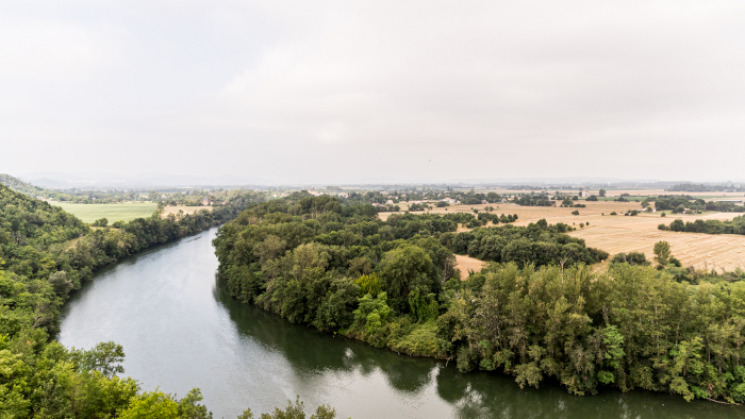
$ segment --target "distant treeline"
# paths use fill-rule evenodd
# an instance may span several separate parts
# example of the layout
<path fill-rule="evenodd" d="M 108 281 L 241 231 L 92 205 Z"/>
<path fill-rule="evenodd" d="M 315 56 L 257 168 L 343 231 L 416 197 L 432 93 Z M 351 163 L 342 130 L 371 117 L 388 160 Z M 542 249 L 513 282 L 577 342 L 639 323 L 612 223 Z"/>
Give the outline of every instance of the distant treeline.
<path fill-rule="evenodd" d="M 684 213 L 688 211 L 699 213 L 705 211 L 732 212 L 745 212 L 745 206 L 738 205 L 734 202 L 720 201 L 711 201 L 707 202 L 701 199 L 696 199 L 688 195 L 662 195 L 652 199 L 655 201 L 655 209 L 658 211 L 670 211 L 674 214 Z"/>
<path fill-rule="evenodd" d="M 668 191 L 685 192 L 745 192 L 745 188 L 743 185 L 727 184 L 702 184 L 685 183 L 679 184 L 667 188 Z"/>
<path fill-rule="evenodd" d="M 449 189 L 410 189 L 398 191 L 392 191 L 384 193 L 379 191 L 357 192 L 351 192 L 345 201 L 354 202 L 385 204 L 390 200 L 393 204 L 408 201 L 437 201 L 449 198 L 465 205 L 475 205 L 485 203 L 496 203 L 501 202 L 502 196 L 495 192 L 481 193 L 473 191 L 461 191 L 453 190 Z"/>
<path fill-rule="evenodd" d="M 518 205 L 527 206 L 553 206 L 554 202 L 550 198 L 549 194 L 529 194 L 522 194 L 518 195 L 511 201 Z"/>
<path fill-rule="evenodd" d="M 684 222 L 678 219 L 670 223 L 670 225 L 660 224 L 657 229 L 679 232 L 706 233 L 707 234 L 734 234 L 745 235 L 745 216 L 738 216 L 730 220 L 723 221 L 717 220 L 696 220 L 693 222 Z"/>

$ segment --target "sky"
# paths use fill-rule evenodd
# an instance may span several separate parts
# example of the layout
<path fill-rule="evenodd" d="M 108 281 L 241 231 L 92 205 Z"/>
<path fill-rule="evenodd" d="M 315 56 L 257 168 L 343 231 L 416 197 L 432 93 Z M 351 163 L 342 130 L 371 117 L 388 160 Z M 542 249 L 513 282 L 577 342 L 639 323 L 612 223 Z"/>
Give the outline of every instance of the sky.
<path fill-rule="evenodd" d="M 323 184 L 482 181 L 525 179 L 645 179 L 705 181 L 745 180 L 745 1 L 550 1 L 248 1 L 0 1 L 0 172 L 27 178 L 44 175 L 63 178 L 140 179 L 267 184 Z"/>

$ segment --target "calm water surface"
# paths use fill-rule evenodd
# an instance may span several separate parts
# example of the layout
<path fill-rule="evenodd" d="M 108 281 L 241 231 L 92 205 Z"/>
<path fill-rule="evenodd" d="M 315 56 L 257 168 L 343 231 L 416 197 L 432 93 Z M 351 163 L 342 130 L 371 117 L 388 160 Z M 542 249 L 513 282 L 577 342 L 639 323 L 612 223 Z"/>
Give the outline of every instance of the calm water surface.
<path fill-rule="evenodd" d="M 125 374 L 137 379 L 145 390 L 159 390 L 183 395 L 195 386 L 201 388 L 205 403 L 217 417 L 235 417 L 248 407 L 255 413 L 266 412 L 299 396 L 309 408 L 326 402 L 336 408 L 338 417 L 369 418 L 590 418 L 742 418 L 745 410 L 706 402 L 687 403 L 677 397 L 639 392 L 627 394 L 607 392 L 594 397 L 572 397 L 559 387 L 547 386 L 538 390 L 520 390 L 511 378 L 490 374 L 461 374 L 452 366 L 426 359 L 418 359 L 368 347 L 361 343 L 319 333 L 302 326 L 292 325 L 256 308 L 233 302 L 215 279 L 217 263 L 211 244 L 216 229 L 198 235 L 128 260 L 100 274 L 68 303 L 61 326 L 60 341 L 67 346 L 89 348 L 101 341 L 113 340 L 125 347 Z"/>

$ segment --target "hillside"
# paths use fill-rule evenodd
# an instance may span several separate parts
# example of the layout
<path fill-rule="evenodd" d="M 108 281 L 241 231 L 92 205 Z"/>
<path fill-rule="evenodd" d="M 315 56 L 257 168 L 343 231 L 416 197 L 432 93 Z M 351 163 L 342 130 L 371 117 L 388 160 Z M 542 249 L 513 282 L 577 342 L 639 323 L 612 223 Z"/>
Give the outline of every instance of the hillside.
<path fill-rule="evenodd" d="M 39 198 L 48 197 L 51 191 L 38 187 L 7 174 L 0 174 L 0 184 L 4 185 L 12 190 L 32 197 Z"/>

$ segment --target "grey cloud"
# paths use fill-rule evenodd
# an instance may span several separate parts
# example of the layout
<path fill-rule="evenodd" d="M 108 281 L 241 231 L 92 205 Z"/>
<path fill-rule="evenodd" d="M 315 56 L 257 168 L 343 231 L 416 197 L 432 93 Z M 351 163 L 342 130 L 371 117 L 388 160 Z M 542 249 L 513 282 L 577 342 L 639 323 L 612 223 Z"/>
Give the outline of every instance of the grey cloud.
<path fill-rule="evenodd" d="M 0 75 L 0 130 L 4 145 L 16 153 L 2 153 L 0 165 L 12 173 L 52 170 L 130 173 L 157 166 L 161 172 L 227 174 L 279 182 L 349 182 L 378 179 L 407 181 L 582 176 L 705 180 L 735 178 L 743 146 L 745 100 L 744 5 L 740 2 L 671 1 L 667 2 L 530 1 L 526 2 L 222 2 L 135 2 L 114 5 L 74 1 L 63 8 L 50 1 L 45 14 L 15 4 L 11 13 L 0 15 L 0 22 L 13 22 L 0 32 L 5 39 L 17 39 L 7 56 L 28 58 L 22 63 L 10 63 Z M 57 44 L 81 53 L 63 59 L 38 46 L 41 35 L 25 40 L 20 35 L 34 31 L 39 20 L 69 31 Z M 69 144 L 63 151 L 50 152 L 49 144 Z M 114 156 L 101 162 L 100 155 Z"/>

